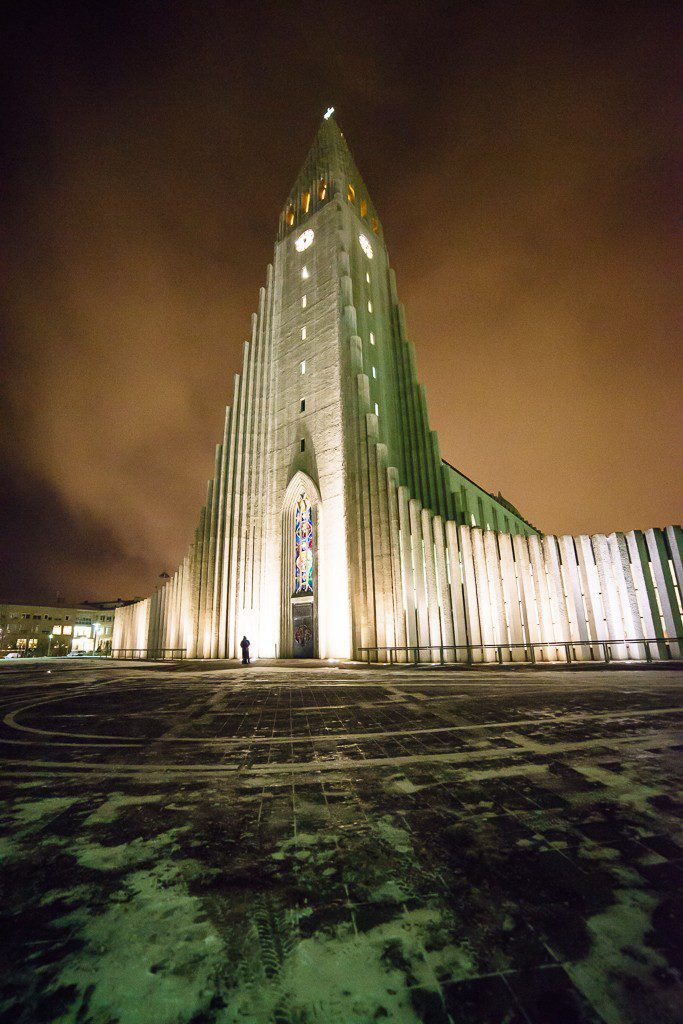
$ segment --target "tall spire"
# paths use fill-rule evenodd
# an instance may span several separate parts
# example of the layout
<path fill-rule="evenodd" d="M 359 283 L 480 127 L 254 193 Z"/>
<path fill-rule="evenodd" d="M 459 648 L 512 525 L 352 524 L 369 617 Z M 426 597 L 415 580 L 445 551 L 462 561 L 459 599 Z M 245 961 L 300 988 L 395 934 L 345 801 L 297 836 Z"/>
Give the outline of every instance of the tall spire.
<path fill-rule="evenodd" d="M 330 107 L 322 117 L 317 133 L 288 197 L 283 211 L 280 238 L 290 229 L 301 224 L 304 217 L 338 194 L 346 200 L 351 199 L 363 211 L 361 215 L 367 217 L 376 233 L 381 233 L 381 226 L 373 203 L 335 116 L 334 108 Z"/>

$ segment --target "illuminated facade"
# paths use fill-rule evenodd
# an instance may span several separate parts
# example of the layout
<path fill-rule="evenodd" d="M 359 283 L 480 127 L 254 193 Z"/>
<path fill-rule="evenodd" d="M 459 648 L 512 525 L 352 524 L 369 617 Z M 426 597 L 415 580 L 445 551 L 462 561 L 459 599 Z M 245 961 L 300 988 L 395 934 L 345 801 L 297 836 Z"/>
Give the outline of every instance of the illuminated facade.
<path fill-rule="evenodd" d="M 489 494 L 443 460 L 428 415 L 377 212 L 333 116 L 326 116 L 281 214 L 273 262 L 267 273 L 215 457 L 215 469 L 190 549 L 174 576 L 151 598 L 117 611 L 113 645 L 117 649 L 183 648 L 190 657 L 237 657 L 241 635 L 249 636 L 254 656 L 352 658 L 371 648 L 373 658 L 406 657 L 406 647 L 424 661 L 528 657 L 528 645 L 541 643 L 538 659 L 563 659 L 569 642 L 577 659 L 596 656 L 591 643 L 618 639 L 614 657 L 639 656 L 638 638 L 680 635 L 681 537 L 679 528 L 594 538 L 542 537 L 503 497 Z"/>

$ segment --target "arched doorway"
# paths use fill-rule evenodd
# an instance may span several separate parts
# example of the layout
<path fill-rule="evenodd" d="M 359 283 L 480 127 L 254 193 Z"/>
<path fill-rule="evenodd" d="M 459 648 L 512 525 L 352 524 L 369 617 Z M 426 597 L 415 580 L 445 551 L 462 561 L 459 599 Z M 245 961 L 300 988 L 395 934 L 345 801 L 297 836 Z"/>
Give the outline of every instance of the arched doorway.
<path fill-rule="evenodd" d="M 319 656 L 318 600 L 320 577 L 320 541 L 321 502 L 318 489 L 310 477 L 298 471 L 288 485 L 283 504 L 282 527 L 282 578 L 283 582 L 280 649 L 284 657 L 315 658 Z"/>

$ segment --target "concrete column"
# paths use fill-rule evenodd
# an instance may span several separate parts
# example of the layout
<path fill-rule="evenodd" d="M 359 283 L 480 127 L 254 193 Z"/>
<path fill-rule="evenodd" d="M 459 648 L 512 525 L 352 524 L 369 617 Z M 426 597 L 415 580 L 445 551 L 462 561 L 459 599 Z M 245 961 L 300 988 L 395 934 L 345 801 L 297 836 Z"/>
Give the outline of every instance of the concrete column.
<path fill-rule="evenodd" d="M 362 545 L 360 564 L 364 589 L 360 618 L 362 646 L 373 647 L 377 645 L 375 622 L 374 589 L 374 566 L 372 550 L 371 512 L 370 495 L 369 460 L 366 420 L 369 408 L 369 383 L 366 375 L 358 374 L 357 381 L 359 415 L 362 409 L 362 418 L 358 425 L 359 510 Z"/>
<path fill-rule="evenodd" d="M 497 533 L 491 529 L 483 532 L 483 539 L 488 585 L 491 602 L 491 615 L 493 627 L 494 642 L 501 645 L 501 655 L 505 661 L 510 661 L 510 651 L 504 647 L 508 642 L 508 633 L 503 596 L 500 559 L 497 542 Z"/>
<path fill-rule="evenodd" d="M 217 444 L 215 452 L 214 474 L 212 491 L 211 530 L 209 544 L 209 554 L 207 574 L 207 600 L 206 611 L 207 643 L 207 652 L 205 656 L 210 658 L 215 656 L 213 648 L 213 627 L 215 603 L 216 557 L 216 549 L 218 530 L 218 516 L 220 481 L 223 456 L 223 445 Z"/>
<path fill-rule="evenodd" d="M 357 654 L 367 635 L 366 580 L 364 552 L 365 532 L 364 532 L 361 455 L 361 434 L 364 430 L 364 417 L 369 410 L 369 393 L 367 378 L 363 374 L 363 359 L 362 340 L 356 333 L 350 333 L 348 339 L 350 372 L 356 379 L 356 389 L 349 397 L 349 402 L 344 404 L 345 429 L 349 438 L 347 469 L 347 545 L 349 564 L 349 590 L 355 597 L 351 601 L 351 626 L 353 651 Z"/>
<path fill-rule="evenodd" d="M 442 644 L 440 619 L 441 613 L 436 578 L 436 571 L 434 553 L 434 543 L 432 527 L 432 516 L 429 510 L 423 509 L 421 513 L 421 522 L 425 563 L 425 573 L 428 598 L 428 624 L 431 648 L 431 657 L 432 661 L 440 660 L 440 648 Z"/>
<path fill-rule="evenodd" d="M 408 646 L 412 647 L 418 642 L 415 575 L 412 557 L 411 531 L 408 489 L 400 485 L 397 492 L 401 546 L 401 559 L 404 597 L 406 610 L 406 642 Z"/>
<path fill-rule="evenodd" d="M 210 658 L 211 605 L 213 590 L 213 564 L 211 560 L 211 545 L 213 540 L 215 554 L 214 489 L 214 479 L 208 481 L 207 492 L 206 519 L 202 576 L 199 649 L 203 658 Z"/>
<path fill-rule="evenodd" d="M 385 645 L 392 647 L 396 645 L 392 577 L 391 544 L 388 499 L 387 461 L 387 447 L 383 444 L 377 444 L 375 449 L 376 455 L 376 467 L 378 486 L 379 538 L 381 566 L 381 578 L 383 594 Z"/>
<path fill-rule="evenodd" d="M 510 640 L 513 645 L 524 644 L 525 640 L 522 625 L 519 590 L 511 538 L 509 534 L 499 533 L 497 537 L 500 556 L 501 577 L 506 616 Z M 512 661 L 525 661 L 525 652 L 523 647 L 512 647 Z"/>
<path fill-rule="evenodd" d="M 448 576 L 446 546 L 444 534 L 443 522 L 441 516 L 435 516 L 432 522 L 436 563 L 437 585 L 439 596 L 439 606 L 441 621 L 441 630 L 442 642 L 445 647 L 452 647 L 455 643 L 455 638 L 452 599 Z M 455 652 L 447 649 L 444 653 L 444 661 L 449 662 L 455 661 Z"/>
<path fill-rule="evenodd" d="M 592 537 L 593 548 L 605 613 L 608 633 L 611 644 L 612 656 L 617 659 L 626 659 L 629 655 L 623 642 L 625 635 L 625 629 L 621 613 L 621 608 L 612 570 L 611 557 L 606 536 L 598 534 Z"/>
<path fill-rule="evenodd" d="M 394 611 L 395 635 L 395 643 L 398 648 L 407 646 L 406 621 L 406 605 L 404 595 L 405 582 L 401 567 L 401 546 L 399 511 L 398 504 L 398 474 L 395 468 L 391 467 L 387 470 L 387 485 L 389 520 Z M 405 655 L 399 652 L 396 660 L 404 661 Z"/>
<path fill-rule="evenodd" d="M 548 535 L 541 540 L 547 571 L 548 586 L 555 631 L 555 639 L 564 645 L 569 641 L 571 637 L 563 581 L 560 568 L 556 536 Z M 558 652 L 558 657 L 563 660 L 567 657 L 563 645 Z"/>
<path fill-rule="evenodd" d="M 218 657 L 223 656 L 219 649 L 219 637 L 221 633 L 221 613 L 222 607 L 220 583 L 222 566 L 226 556 L 226 482 L 229 468 L 232 464 L 231 451 L 229 444 L 230 428 L 232 417 L 232 411 L 226 407 L 217 479 L 217 510 L 215 549 L 215 565 L 212 582 L 213 588 L 213 594 L 211 620 L 211 645 L 212 657 Z"/>
<path fill-rule="evenodd" d="M 230 510 L 226 517 L 226 546 L 229 541 L 229 560 L 225 555 L 221 584 L 221 603 L 223 608 L 222 647 L 223 657 L 232 658 L 237 656 L 240 637 L 237 635 L 240 623 L 237 595 L 237 581 L 239 562 L 239 538 L 242 527 L 240 511 L 244 478 L 244 463 L 245 429 L 248 395 L 245 377 L 250 356 L 250 346 L 245 342 L 243 360 L 243 373 L 240 380 L 238 403 L 236 385 L 233 418 L 231 426 L 230 444 L 231 460 L 225 499 L 230 505 Z M 227 584 L 227 601 L 225 596 Z"/>
<path fill-rule="evenodd" d="M 429 633 L 428 616 L 422 531 L 421 526 L 421 504 L 415 499 L 409 500 L 410 532 L 416 599 L 417 624 L 418 642 L 420 646 L 420 660 L 429 661 Z"/>
<path fill-rule="evenodd" d="M 668 554 L 662 531 L 658 529 L 650 529 L 645 532 L 645 538 L 650 558 L 650 562 L 659 598 L 665 630 L 668 638 L 680 637 L 683 633 L 683 629 L 671 573 L 668 562 Z M 681 657 L 680 644 L 670 640 L 669 645 L 672 657 L 677 658 Z"/>
<path fill-rule="evenodd" d="M 517 533 L 512 539 L 512 543 L 515 556 L 515 564 L 520 592 L 524 625 L 529 643 L 535 645 L 541 643 L 541 636 L 537 603 L 527 541 L 526 537 Z M 540 652 L 539 647 L 534 647 L 534 659 Z"/>
<path fill-rule="evenodd" d="M 481 650 L 477 650 L 478 645 L 485 643 L 479 612 L 479 606 L 476 583 L 476 577 L 471 527 L 462 524 L 458 529 L 459 544 L 463 577 L 463 596 L 468 642 L 474 648 L 471 653 L 472 660 L 477 661 L 485 660 L 484 655 Z M 451 561 L 451 579 L 453 583 L 453 561 Z M 447 536 L 448 536 L 450 524 L 447 524 Z M 451 550 L 449 545 L 449 556 Z"/>
<path fill-rule="evenodd" d="M 372 565 L 375 642 L 380 649 L 378 653 L 378 660 L 383 660 L 386 656 L 386 651 L 381 649 L 386 647 L 386 617 L 385 598 L 382 575 L 382 525 L 380 512 L 379 485 L 377 470 L 377 457 L 376 450 L 378 435 L 378 427 L 377 418 L 374 413 L 367 413 L 366 418 L 369 492 L 370 496 L 370 521 Z"/>
<path fill-rule="evenodd" d="M 252 327 L 250 343 L 244 359 L 245 389 L 245 408 L 242 459 L 239 469 L 239 502 L 236 506 L 236 512 L 239 516 L 236 557 L 237 565 L 235 628 L 235 644 L 239 643 L 240 637 L 236 634 L 249 632 L 250 638 L 257 642 L 254 624 L 249 613 L 251 565 L 249 555 L 249 540 L 254 524 L 254 503 L 252 499 L 252 488 L 256 478 L 253 450 L 254 443 L 257 364 L 258 317 L 254 315 L 252 319 Z"/>
<path fill-rule="evenodd" d="M 625 536 L 631 567 L 631 571 L 636 589 L 639 612 L 643 628 L 643 633 L 646 639 L 650 640 L 663 637 L 661 622 L 657 606 L 655 592 L 650 573 L 650 568 L 644 541 L 642 534 L 638 537 L 635 531 L 630 531 Z M 656 659 L 669 657 L 664 644 L 649 644 L 651 657 Z"/>
<path fill-rule="evenodd" d="M 623 534 L 610 534 L 607 538 L 608 546 L 612 562 L 612 571 L 621 608 L 621 614 L 624 624 L 625 634 L 628 639 L 642 638 L 643 634 L 635 587 L 633 581 L 626 543 Z M 644 647 L 640 644 L 627 644 L 627 657 L 642 660 L 645 655 Z"/>
<path fill-rule="evenodd" d="M 604 608 L 591 538 L 586 535 L 581 535 L 575 538 L 578 565 L 587 623 L 590 638 L 600 641 L 605 641 L 608 637 Z M 603 658 L 602 648 L 596 645 L 592 649 L 593 656 L 597 661 Z"/>
<path fill-rule="evenodd" d="M 537 607 L 539 615 L 539 623 L 542 641 L 549 645 L 539 651 L 539 655 L 549 661 L 557 660 L 557 649 L 555 645 L 555 638 L 544 556 L 539 537 L 530 535 L 528 542 L 529 557 L 533 576 Z"/>
<path fill-rule="evenodd" d="M 490 594 L 482 529 L 476 527 L 471 529 L 470 533 L 472 544 L 472 549 L 481 635 L 481 642 L 485 646 L 483 660 L 489 662 L 496 660 L 496 653 L 494 647 L 499 641 L 496 635 L 493 616 L 495 611 Z"/>
<path fill-rule="evenodd" d="M 667 526 L 664 531 L 670 554 L 678 587 L 679 595 L 683 595 L 683 531 L 680 526 Z"/>
<path fill-rule="evenodd" d="M 573 652 L 575 658 L 579 660 L 590 660 L 591 652 L 587 643 L 589 639 L 586 617 L 586 612 L 581 587 L 577 557 L 573 537 L 565 535 L 557 539 L 564 574 L 569 620 L 569 635 L 576 645 Z"/>

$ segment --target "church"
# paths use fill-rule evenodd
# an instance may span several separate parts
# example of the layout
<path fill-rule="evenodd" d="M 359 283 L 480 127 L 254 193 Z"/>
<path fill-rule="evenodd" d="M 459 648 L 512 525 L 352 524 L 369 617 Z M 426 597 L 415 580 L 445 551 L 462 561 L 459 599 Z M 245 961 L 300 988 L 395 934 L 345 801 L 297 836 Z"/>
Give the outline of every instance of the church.
<path fill-rule="evenodd" d="M 121 657 L 135 651 L 151 656 L 174 647 L 190 658 L 236 658 L 243 634 L 250 639 L 253 657 L 415 662 L 649 660 L 681 656 L 682 533 L 679 527 L 580 537 L 543 535 L 500 495 L 493 496 L 443 460 L 429 420 L 425 392 L 417 381 L 415 357 L 377 213 L 337 122 L 329 109 L 281 213 L 272 264 L 268 268 L 215 455 L 214 472 L 192 541 L 178 570 L 150 598 L 116 609 L 112 648 Z"/>

